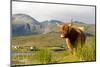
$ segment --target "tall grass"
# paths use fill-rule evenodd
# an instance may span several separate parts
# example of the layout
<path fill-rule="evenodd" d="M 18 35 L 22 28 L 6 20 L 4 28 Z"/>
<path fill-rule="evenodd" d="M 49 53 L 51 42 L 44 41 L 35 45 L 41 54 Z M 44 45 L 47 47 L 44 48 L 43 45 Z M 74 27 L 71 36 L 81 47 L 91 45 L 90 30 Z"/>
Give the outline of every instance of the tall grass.
<path fill-rule="evenodd" d="M 43 64 L 52 63 L 52 52 L 51 54 L 50 50 L 46 49 L 42 49 L 38 54 L 37 58 L 39 61 L 39 62 Z"/>
<path fill-rule="evenodd" d="M 92 38 L 90 42 L 88 41 L 82 48 L 78 48 L 76 52 L 76 54 L 80 59 L 80 61 L 95 61 L 96 60 L 96 56 L 95 53 L 96 55 L 95 42 L 95 38 Z"/>

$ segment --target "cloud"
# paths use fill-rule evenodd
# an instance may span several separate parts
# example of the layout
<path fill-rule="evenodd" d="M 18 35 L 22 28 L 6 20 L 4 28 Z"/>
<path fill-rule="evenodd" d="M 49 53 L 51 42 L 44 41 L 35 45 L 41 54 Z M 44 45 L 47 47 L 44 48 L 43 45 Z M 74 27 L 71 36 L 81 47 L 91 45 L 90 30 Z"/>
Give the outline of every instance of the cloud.
<path fill-rule="evenodd" d="M 37 3 L 20 2 L 13 2 L 12 5 L 12 12 L 13 14 L 18 13 L 24 13 L 29 15 L 41 22 L 42 21 L 46 20 L 55 19 L 63 21 L 70 21 L 71 18 L 74 18 L 72 19 L 77 20 L 88 23 L 95 23 L 95 7 L 85 6 L 70 5 L 66 5 L 52 4 Z"/>

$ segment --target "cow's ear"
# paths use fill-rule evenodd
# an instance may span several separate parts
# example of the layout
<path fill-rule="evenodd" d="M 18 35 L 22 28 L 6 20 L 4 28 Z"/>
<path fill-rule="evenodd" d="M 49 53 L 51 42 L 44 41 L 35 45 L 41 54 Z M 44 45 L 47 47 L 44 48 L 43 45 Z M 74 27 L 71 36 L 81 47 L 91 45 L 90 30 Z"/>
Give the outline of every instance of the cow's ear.
<path fill-rule="evenodd" d="M 62 25 L 58 23 L 56 23 L 58 27 L 62 27 Z"/>
<path fill-rule="evenodd" d="M 72 26 L 71 22 L 69 25 L 68 23 L 68 26 Z"/>

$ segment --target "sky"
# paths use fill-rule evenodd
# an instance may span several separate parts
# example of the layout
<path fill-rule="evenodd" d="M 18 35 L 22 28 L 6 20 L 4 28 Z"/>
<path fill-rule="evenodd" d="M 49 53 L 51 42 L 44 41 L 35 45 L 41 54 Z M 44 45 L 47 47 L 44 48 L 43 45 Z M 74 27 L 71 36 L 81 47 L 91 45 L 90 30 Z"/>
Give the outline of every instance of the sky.
<path fill-rule="evenodd" d="M 79 21 L 91 24 L 94 24 L 95 22 L 95 7 L 91 6 L 85 6 L 71 5 L 56 4 L 39 3 L 35 3 L 31 2 L 33 3 L 25 2 L 14 2 L 16 1 L 12 2 L 12 14 L 16 14 L 20 13 L 29 15 L 34 18 L 38 21 L 41 22 L 47 20 L 48 20 L 48 21 L 53 19 L 54 20 L 58 20 L 64 22 L 70 22 L 72 18 L 74 22 L 75 21 Z"/>

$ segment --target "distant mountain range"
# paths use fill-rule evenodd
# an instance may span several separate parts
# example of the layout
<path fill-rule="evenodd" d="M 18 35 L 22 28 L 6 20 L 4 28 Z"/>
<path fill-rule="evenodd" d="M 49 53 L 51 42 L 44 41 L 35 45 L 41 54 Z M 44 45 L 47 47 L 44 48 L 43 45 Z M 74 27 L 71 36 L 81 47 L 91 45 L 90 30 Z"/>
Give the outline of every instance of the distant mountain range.
<path fill-rule="evenodd" d="M 30 16 L 25 14 L 15 14 L 13 15 L 12 16 L 12 34 L 15 35 L 25 35 L 38 33 L 40 30 L 39 31 L 40 27 L 40 23 L 36 20 Z"/>
<path fill-rule="evenodd" d="M 58 32 L 59 30 L 57 29 L 59 29 L 56 24 L 57 23 L 61 24 L 62 22 L 58 20 L 52 19 L 54 20 L 49 20 L 48 22 L 48 20 L 41 22 L 40 22 L 32 17 L 28 15 L 24 14 L 13 14 L 12 17 L 12 35 L 15 36 L 24 35 L 37 34 L 41 34 L 39 33 L 45 34 L 51 32 Z M 86 32 L 89 33 L 95 34 L 95 25 L 93 24 L 89 24 L 78 22 L 76 22 L 76 21 L 72 23 L 75 25 L 84 26 L 86 28 Z"/>

